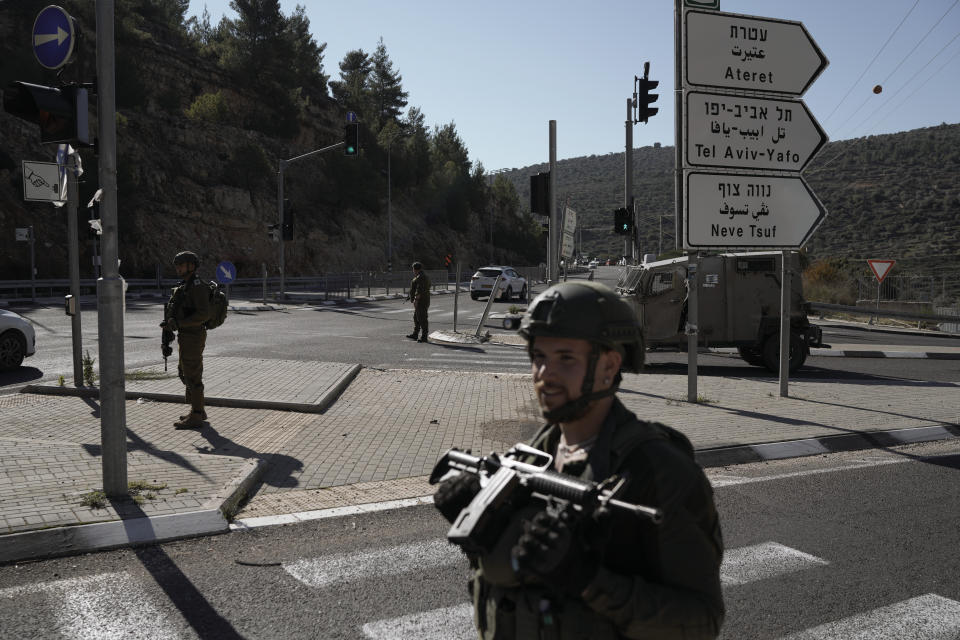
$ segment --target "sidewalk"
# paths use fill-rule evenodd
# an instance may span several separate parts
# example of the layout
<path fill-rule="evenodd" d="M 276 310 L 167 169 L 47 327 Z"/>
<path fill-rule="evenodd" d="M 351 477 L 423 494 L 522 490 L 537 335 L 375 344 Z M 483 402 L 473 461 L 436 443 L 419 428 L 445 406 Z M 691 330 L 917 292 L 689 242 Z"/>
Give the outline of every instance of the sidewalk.
<path fill-rule="evenodd" d="M 451 447 L 497 452 L 529 437 L 541 423 L 528 374 L 364 369 L 355 364 L 209 357 L 205 362 L 209 424 L 200 430 L 173 430 L 172 423 L 183 410 L 182 387 L 175 374 L 154 366 L 128 372 L 126 414 L 129 481 L 142 487 L 139 503 L 129 500 L 97 506 L 83 505 L 84 498 L 101 487 L 99 402 L 96 389 L 32 385 L 19 394 L 1 397 L 0 458 L 0 562 L 219 532 L 254 525 L 276 516 L 431 496 L 427 478 L 436 460 Z M 683 431 L 693 441 L 701 465 L 712 466 L 960 436 L 960 383 L 923 383 L 882 378 L 862 380 L 790 381 L 790 398 L 780 398 L 777 378 L 698 377 L 699 403 L 686 403 L 686 375 L 627 374 L 619 397 L 641 417 L 663 421 Z M 494 342 L 513 342 L 517 336 L 494 335 Z"/>

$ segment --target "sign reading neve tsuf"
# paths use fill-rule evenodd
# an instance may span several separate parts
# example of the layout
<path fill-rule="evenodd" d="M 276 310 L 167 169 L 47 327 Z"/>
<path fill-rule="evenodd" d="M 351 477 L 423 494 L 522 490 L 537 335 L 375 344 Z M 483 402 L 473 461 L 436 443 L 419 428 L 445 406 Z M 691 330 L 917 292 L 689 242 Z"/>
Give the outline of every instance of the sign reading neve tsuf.
<path fill-rule="evenodd" d="M 690 10 L 685 13 L 686 83 L 698 86 L 802 95 L 827 65 L 828 61 L 800 22 L 761 18 L 736 14 Z"/>
<path fill-rule="evenodd" d="M 824 207 L 800 176 L 779 176 L 740 174 L 717 174 L 691 171 L 686 174 L 685 197 L 687 212 L 687 223 L 684 228 L 684 246 L 691 249 L 710 248 L 796 249 L 802 246 L 827 215 Z"/>

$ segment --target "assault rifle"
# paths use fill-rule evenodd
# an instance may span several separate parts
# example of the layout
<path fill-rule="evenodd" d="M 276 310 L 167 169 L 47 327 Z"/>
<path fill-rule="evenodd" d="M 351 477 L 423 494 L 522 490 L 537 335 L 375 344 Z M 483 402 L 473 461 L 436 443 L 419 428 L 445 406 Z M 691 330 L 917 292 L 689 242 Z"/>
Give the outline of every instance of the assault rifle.
<path fill-rule="evenodd" d="M 494 453 L 484 457 L 477 457 L 455 448 L 450 450 L 436 463 L 429 480 L 432 485 L 460 473 L 469 473 L 479 476 L 481 489 L 469 505 L 462 510 L 448 532 L 448 540 L 460 546 L 469 553 L 481 553 L 491 550 L 502 532 L 514 507 L 530 497 L 550 503 L 566 503 L 585 515 L 590 515 L 602 508 L 642 517 L 658 525 L 662 520 L 662 511 L 656 508 L 628 503 L 614 498 L 626 485 L 626 479 L 614 476 L 599 484 L 581 480 L 549 470 L 553 463 L 553 456 L 524 444 L 517 444 L 501 456 Z M 520 457 L 531 457 L 544 461 L 539 465 L 521 461 Z"/>
<path fill-rule="evenodd" d="M 171 345 L 176 336 L 173 331 L 165 327 L 166 322 L 161 324 L 162 330 L 161 350 L 164 361 L 164 371 L 167 372 L 167 360 L 173 351 Z"/>

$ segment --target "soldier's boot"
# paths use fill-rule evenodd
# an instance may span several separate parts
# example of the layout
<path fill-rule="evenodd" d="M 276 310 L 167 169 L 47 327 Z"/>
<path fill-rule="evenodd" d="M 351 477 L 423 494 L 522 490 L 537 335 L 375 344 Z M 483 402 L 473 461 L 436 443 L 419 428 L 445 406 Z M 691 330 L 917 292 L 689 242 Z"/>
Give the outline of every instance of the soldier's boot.
<path fill-rule="evenodd" d="M 406 337 L 413 340 L 417 340 L 420 328 L 418 325 L 415 325 L 414 330 L 412 333 L 407 335 Z"/>
<path fill-rule="evenodd" d="M 422 327 L 422 334 L 418 342 L 424 343 L 428 342 L 428 335 L 429 333 L 428 326 L 425 322 Z"/>
<path fill-rule="evenodd" d="M 202 428 L 205 423 L 202 411 L 192 411 L 180 420 L 174 423 L 175 429 L 185 429 Z"/>
<path fill-rule="evenodd" d="M 185 390 L 185 402 L 193 408 L 193 396 L 191 390 Z M 179 421 L 184 421 L 188 419 L 190 415 L 189 411 L 188 413 L 179 416 Z M 203 420 L 207 420 L 207 415 L 205 411 L 202 407 L 202 402 L 201 404 L 201 411 Z"/>

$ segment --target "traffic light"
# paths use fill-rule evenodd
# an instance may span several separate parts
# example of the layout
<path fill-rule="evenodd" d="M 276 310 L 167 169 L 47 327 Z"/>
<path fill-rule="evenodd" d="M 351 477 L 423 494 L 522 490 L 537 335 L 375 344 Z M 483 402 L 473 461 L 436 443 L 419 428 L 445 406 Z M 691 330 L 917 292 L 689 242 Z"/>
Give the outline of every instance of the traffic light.
<path fill-rule="evenodd" d="M 659 85 L 659 81 L 653 81 L 648 79 L 649 69 L 649 62 L 645 62 L 644 67 L 644 76 L 641 78 L 635 77 L 634 107 L 636 111 L 635 122 L 640 122 L 647 123 L 649 118 L 653 116 L 658 112 L 658 108 L 654 108 L 650 106 L 657 101 L 659 95 L 649 93 Z"/>
<path fill-rule="evenodd" d="M 614 233 L 621 235 L 632 235 L 634 227 L 632 216 L 630 211 L 626 208 L 621 208 L 614 211 Z"/>
<path fill-rule="evenodd" d="M 344 156 L 355 157 L 359 155 L 359 123 L 349 123 L 345 125 L 344 148 Z"/>
<path fill-rule="evenodd" d="M 283 221 L 281 226 L 282 238 L 283 241 L 293 241 L 294 209 L 292 205 L 288 199 L 284 199 Z"/>
<path fill-rule="evenodd" d="M 530 176 L 530 184 L 531 192 L 530 207 L 532 213 L 538 213 L 544 215 L 550 215 L 549 178 L 551 173 L 545 172 Z"/>
<path fill-rule="evenodd" d="M 45 143 L 68 143 L 79 146 L 89 144 L 88 123 L 88 89 L 70 86 L 59 88 L 16 81 L 9 84 L 3 94 L 3 106 L 5 111 L 24 120 L 38 124 L 40 128 L 40 142 Z"/>

